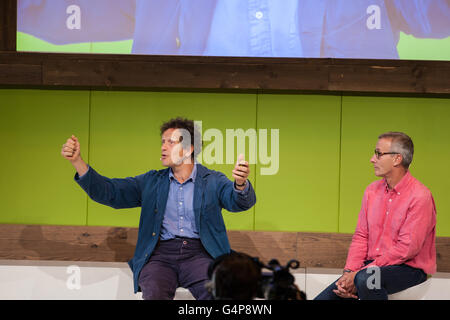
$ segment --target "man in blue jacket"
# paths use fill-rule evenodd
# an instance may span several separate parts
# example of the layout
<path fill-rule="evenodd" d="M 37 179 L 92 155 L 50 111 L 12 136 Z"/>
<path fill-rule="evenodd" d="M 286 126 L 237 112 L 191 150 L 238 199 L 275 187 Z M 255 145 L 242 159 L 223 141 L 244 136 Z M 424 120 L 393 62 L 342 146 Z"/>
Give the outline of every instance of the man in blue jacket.
<path fill-rule="evenodd" d="M 123 208 L 142 207 L 139 226 L 138 238 L 134 256 L 129 262 L 133 275 L 135 292 L 142 291 L 144 299 L 173 299 L 177 287 L 188 288 L 196 299 L 210 299 L 211 297 L 205 286 L 208 280 L 207 272 L 209 264 L 217 257 L 230 252 L 230 247 L 221 211 L 222 207 L 231 212 L 246 211 L 256 203 L 256 196 L 251 184 L 247 179 L 249 172 L 248 162 L 240 158 L 233 171 L 234 184 L 223 174 L 209 169 L 195 162 L 195 158 L 201 149 L 201 135 L 195 132 L 194 121 L 177 118 L 164 123 L 161 127 L 161 162 L 167 169 L 157 171 L 152 170 L 138 176 L 121 179 L 112 179 L 102 176 L 82 160 L 80 153 L 80 143 L 74 135 L 62 147 L 62 156 L 70 161 L 76 170 L 75 180 L 94 201 L 118 209 Z"/>
<path fill-rule="evenodd" d="M 322 0 L 164 0 L 18 0 L 18 30 L 55 44 L 133 39 L 132 53 L 141 54 L 276 57 L 308 57 L 398 59 L 397 47 L 400 31 L 418 38 L 447 38 L 450 34 L 450 6 L 448 0 L 360 0 L 356 1 Z"/>

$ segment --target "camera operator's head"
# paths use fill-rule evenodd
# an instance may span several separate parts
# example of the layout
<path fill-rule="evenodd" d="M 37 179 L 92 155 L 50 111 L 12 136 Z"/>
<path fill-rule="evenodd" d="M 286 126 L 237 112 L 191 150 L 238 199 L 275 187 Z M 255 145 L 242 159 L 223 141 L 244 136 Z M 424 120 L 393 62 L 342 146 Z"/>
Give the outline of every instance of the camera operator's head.
<path fill-rule="evenodd" d="M 250 300 L 256 297 L 260 282 L 261 276 L 261 268 L 257 262 L 249 256 L 243 253 L 233 252 L 229 254 L 223 255 L 217 258 L 210 266 L 208 271 L 208 275 L 211 281 L 208 286 L 214 299 L 219 300 Z"/>

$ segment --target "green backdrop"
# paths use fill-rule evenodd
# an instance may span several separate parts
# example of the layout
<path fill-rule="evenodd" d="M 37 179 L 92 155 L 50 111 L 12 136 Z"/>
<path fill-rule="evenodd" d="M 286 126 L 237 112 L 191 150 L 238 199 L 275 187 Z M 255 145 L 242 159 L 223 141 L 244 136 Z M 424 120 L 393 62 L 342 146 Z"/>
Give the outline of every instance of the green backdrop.
<path fill-rule="evenodd" d="M 355 227 L 364 188 L 375 179 L 370 161 L 379 133 L 391 130 L 404 131 L 412 136 L 416 150 L 411 172 L 432 191 L 437 205 L 437 236 L 450 236 L 450 168 L 445 164 L 450 155 L 450 99 L 324 95 L 287 94 L 147 92 L 36 90 L 2 89 L 0 93 L 0 141 L 1 145 L 0 176 L 0 223 L 28 224 L 138 226 L 140 208 L 117 210 L 92 202 L 74 180 L 74 168 L 60 154 L 62 145 L 73 133 L 80 139 L 82 151 L 82 157 L 102 175 L 118 178 L 137 175 L 152 169 L 161 169 L 159 128 L 163 121 L 176 116 L 185 116 L 202 122 L 203 132 L 214 127 L 226 137 L 226 129 L 254 129 L 258 132 L 267 128 L 269 143 L 272 129 L 279 129 L 279 167 L 276 175 L 263 175 L 260 170 L 269 166 L 260 163 L 252 164 L 250 179 L 256 189 L 257 205 L 246 213 L 223 212 L 228 229 L 252 230 L 332 232 L 352 233 Z M 229 178 L 234 164 L 212 164 L 206 166 L 225 173 Z M 212 141 L 205 141 L 205 147 L 211 145 Z"/>

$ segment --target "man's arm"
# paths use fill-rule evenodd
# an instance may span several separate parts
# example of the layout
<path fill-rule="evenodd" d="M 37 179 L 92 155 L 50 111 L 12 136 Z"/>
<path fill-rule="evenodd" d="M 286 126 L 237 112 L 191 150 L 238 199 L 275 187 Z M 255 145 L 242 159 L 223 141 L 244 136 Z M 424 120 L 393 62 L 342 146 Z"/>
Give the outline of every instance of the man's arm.
<path fill-rule="evenodd" d="M 45 0 L 18 0 L 17 9 L 17 27 L 18 31 L 30 34 L 41 39 L 54 44 L 63 44 L 84 42 L 105 41 L 113 41 L 129 39 L 133 37 L 134 31 L 134 24 L 135 0 Z"/>
<path fill-rule="evenodd" d="M 335 294 L 342 298 L 357 298 L 354 283 L 354 278 L 359 269 L 362 267 L 367 257 L 368 247 L 368 222 L 367 218 L 368 200 L 368 191 L 367 188 L 364 194 L 356 228 L 349 250 L 343 275 L 336 282 L 337 289 L 334 290 Z"/>
<path fill-rule="evenodd" d="M 62 147 L 61 153 L 63 157 L 71 162 L 77 172 L 74 178 L 75 180 L 89 196 L 93 200 L 97 202 L 117 209 L 122 208 L 129 208 L 141 206 L 142 202 L 141 196 L 144 182 L 147 178 L 145 174 L 134 177 L 130 177 L 123 179 L 111 179 L 100 175 L 86 164 L 81 157 L 81 144 L 73 134 Z"/>
<path fill-rule="evenodd" d="M 147 174 L 143 174 L 135 177 L 119 178 L 109 178 L 99 175 L 91 166 L 89 169 L 81 178 L 77 172 L 74 178 L 75 180 L 89 196 L 93 200 L 97 202 L 111 207 L 116 209 L 140 207 L 142 204 L 142 188 Z"/>
<path fill-rule="evenodd" d="M 391 24 L 406 34 L 410 34 L 418 38 L 444 38 L 450 36 L 450 5 L 448 0 L 387 0 L 385 2 L 388 9 L 391 20 Z"/>
<path fill-rule="evenodd" d="M 225 175 L 220 173 L 218 177 L 218 189 L 220 201 L 223 207 L 230 212 L 234 212 L 245 211 L 251 208 L 256 202 L 256 196 L 253 188 L 248 178 L 250 171 L 248 162 L 245 160 L 243 155 L 241 154 L 232 172 L 232 175 L 235 180 L 234 183 L 228 179 Z"/>
<path fill-rule="evenodd" d="M 72 163 L 72 164 L 76 170 L 80 178 L 82 177 L 88 172 L 89 168 L 88 164 L 82 159 L 80 157 L 80 159 L 73 162 Z"/>
<path fill-rule="evenodd" d="M 352 239 L 347 258 L 345 268 L 346 270 L 355 271 L 362 267 L 367 257 L 368 249 L 368 238 L 369 240 L 368 225 L 367 213 L 368 207 L 368 199 L 369 193 L 366 188 L 363 198 L 356 229 Z"/>
<path fill-rule="evenodd" d="M 217 177 L 218 181 L 218 190 L 220 202 L 225 209 L 231 212 L 237 212 L 249 210 L 256 202 L 256 197 L 255 192 L 249 180 L 246 181 L 246 185 L 243 191 L 240 190 L 235 187 L 235 183 L 229 180 L 224 174 L 221 174 Z"/>

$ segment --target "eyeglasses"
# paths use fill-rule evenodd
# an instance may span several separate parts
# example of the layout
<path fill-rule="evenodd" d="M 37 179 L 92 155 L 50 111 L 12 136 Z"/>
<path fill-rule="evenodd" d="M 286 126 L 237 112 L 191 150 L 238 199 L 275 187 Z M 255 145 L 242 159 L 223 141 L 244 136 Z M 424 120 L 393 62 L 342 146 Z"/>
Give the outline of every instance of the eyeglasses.
<path fill-rule="evenodd" d="M 386 152 L 384 153 L 377 150 L 375 150 L 374 153 L 376 156 L 378 160 L 379 158 L 380 160 L 381 156 L 389 154 L 400 154 L 397 152 Z"/>

